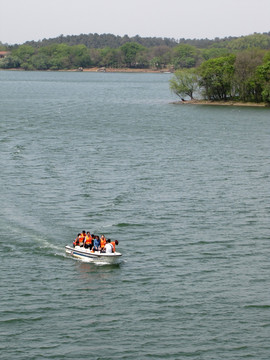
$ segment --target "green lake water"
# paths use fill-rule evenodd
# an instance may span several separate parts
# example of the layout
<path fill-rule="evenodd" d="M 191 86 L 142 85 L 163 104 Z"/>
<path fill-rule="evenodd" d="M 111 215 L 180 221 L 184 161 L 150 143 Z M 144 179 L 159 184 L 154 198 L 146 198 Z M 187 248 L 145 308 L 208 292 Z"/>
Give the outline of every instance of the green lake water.
<path fill-rule="evenodd" d="M 243 359 L 270 360 L 270 109 L 257 108 L 172 105 L 175 98 L 169 91 L 170 74 L 132 74 L 0 71 L 0 230 L 1 252 L 0 273 L 0 356 L 2 360 L 77 359 L 109 360 L 114 359 L 140 360 L 157 359 L 232 360 Z M 120 240 L 118 249 L 123 255 L 121 264 L 112 266 L 83 262 L 66 256 L 64 249 L 83 230 Z"/>

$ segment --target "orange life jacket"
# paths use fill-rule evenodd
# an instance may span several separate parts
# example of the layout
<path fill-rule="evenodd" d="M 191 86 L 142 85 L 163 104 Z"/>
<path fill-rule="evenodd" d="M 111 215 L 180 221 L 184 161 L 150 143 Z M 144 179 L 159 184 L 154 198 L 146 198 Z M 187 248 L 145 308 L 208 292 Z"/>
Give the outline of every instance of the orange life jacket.
<path fill-rule="evenodd" d="M 89 245 L 92 244 L 92 239 L 91 235 L 86 235 L 85 240 L 85 244 Z"/>
<path fill-rule="evenodd" d="M 115 248 L 116 244 L 115 246 L 115 241 L 111 241 L 111 243 L 110 243 L 113 247 L 113 252 L 115 252 Z"/>
<path fill-rule="evenodd" d="M 83 244 L 84 239 L 84 235 L 82 234 L 80 234 L 79 237 L 79 243 L 82 244 Z"/>
<path fill-rule="evenodd" d="M 106 239 L 105 238 L 101 238 L 100 240 L 100 244 L 101 248 L 105 248 L 104 247 L 106 244 Z"/>

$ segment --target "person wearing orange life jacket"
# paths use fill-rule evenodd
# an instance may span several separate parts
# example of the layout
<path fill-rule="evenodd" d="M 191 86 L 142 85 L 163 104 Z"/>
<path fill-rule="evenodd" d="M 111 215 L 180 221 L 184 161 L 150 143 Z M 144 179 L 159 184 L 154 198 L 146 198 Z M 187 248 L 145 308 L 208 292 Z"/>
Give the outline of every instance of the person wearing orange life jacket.
<path fill-rule="evenodd" d="M 106 239 L 104 235 L 103 234 L 100 238 L 100 244 L 101 250 L 105 247 L 106 243 Z"/>
<path fill-rule="evenodd" d="M 73 247 L 74 247 L 79 245 L 79 241 L 80 233 L 79 233 L 73 243 Z"/>
<path fill-rule="evenodd" d="M 88 233 L 87 231 L 86 237 L 85 235 L 84 246 L 86 248 L 90 248 L 91 251 L 92 245 L 92 238 L 89 231 Z"/>
<path fill-rule="evenodd" d="M 113 246 L 113 252 L 117 251 L 116 250 L 115 246 L 119 244 L 118 240 L 114 240 L 116 241 L 111 241 L 111 245 Z"/>
<path fill-rule="evenodd" d="M 79 237 L 79 245 L 81 248 L 84 244 L 84 240 L 86 235 L 86 232 L 83 230 Z"/>

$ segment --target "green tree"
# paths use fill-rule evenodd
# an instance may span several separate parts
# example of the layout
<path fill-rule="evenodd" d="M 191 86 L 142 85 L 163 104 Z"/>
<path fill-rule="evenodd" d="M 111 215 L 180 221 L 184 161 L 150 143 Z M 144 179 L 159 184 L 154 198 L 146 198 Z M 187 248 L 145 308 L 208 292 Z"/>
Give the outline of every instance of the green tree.
<path fill-rule="evenodd" d="M 19 59 L 20 65 L 23 69 L 27 70 L 31 70 L 34 69 L 34 68 L 31 63 L 31 59 L 34 54 L 35 54 L 35 50 L 32 46 L 26 45 L 22 45 L 13 51 L 12 52 L 12 57 L 18 58 Z"/>
<path fill-rule="evenodd" d="M 52 70 L 56 70 L 67 69 L 71 68 L 71 66 L 69 56 L 63 56 L 57 55 L 59 56 L 53 56 L 50 60 L 50 69 Z"/>
<path fill-rule="evenodd" d="M 228 43 L 228 48 L 232 50 L 241 51 L 247 49 L 257 48 L 264 49 L 269 49 L 270 47 L 270 39 L 269 35 L 255 33 L 255 34 L 242 37 L 235 39 Z"/>
<path fill-rule="evenodd" d="M 230 54 L 230 56 L 217 58 L 208 60 L 201 64 L 199 69 L 200 81 L 200 86 L 202 87 L 204 96 L 210 100 L 226 100 L 233 97 L 233 81 L 235 56 Z"/>
<path fill-rule="evenodd" d="M 112 67 L 119 68 L 121 65 L 121 53 L 119 49 L 114 49 L 107 47 L 101 50 L 100 49 L 100 54 L 101 58 L 99 61 L 99 66 L 106 67 Z"/>
<path fill-rule="evenodd" d="M 197 48 L 191 45 L 187 44 L 180 44 L 173 49 L 172 56 L 172 61 L 175 68 L 175 69 L 184 68 L 190 68 L 195 67 L 197 62 L 199 58 L 199 52 Z"/>
<path fill-rule="evenodd" d="M 90 49 L 90 57 L 92 62 L 92 66 L 105 66 L 100 64 L 100 63 L 102 60 L 101 51 L 100 49 L 96 49 L 92 48 L 94 49 Z"/>
<path fill-rule="evenodd" d="M 137 44 L 139 43 L 132 42 L 128 42 L 130 43 L 125 43 L 124 45 L 120 47 L 121 53 L 122 51 L 124 61 L 126 66 L 131 67 L 135 67 L 137 66 L 137 62 L 136 59 L 139 53 L 143 52 L 146 49 L 141 45 Z"/>
<path fill-rule="evenodd" d="M 63 56 L 68 56 L 70 54 L 71 50 L 71 46 L 70 46 L 66 44 L 56 44 L 52 46 L 53 55 L 55 56 L 59 56 L 59 57 Z"/>
<path fill-rule="evenodd" d="M 71 47 L 65 44 L 53 44 L 40 51 L 50 57 L 49 58 L 49 68 L 52 70 L 56 70 L 67 69 L 71 68 L 70 53 L 71 55 Z"/>
<path fill-rule="evenodd" d="M 257 67 L 256 72 L 257 75 L 261 82 L 262 91 L 261 96 L 262 94 L 262 100 L 270 104 L 270 61 L 266 61 L 263 65 Z"/>
<path fill-rule="evenodd" d="M 31 61 L 31 63 L 35 69 L 40 70 L 45 70 L 49 69 L 50 65 L 50 61 L 49 57 L 42 53 L 38 53 L 38 54 L 32 56 Z"/>
<path fill-rule="evenodd" d="M 265 51 L 258 49 L 251 49 L 237 53 L 235 63 L 234 65 L 235 69 L 234 80 L 235 82 L 236 92 L 240 100 L 245 101 L 254 101 L 259 102 L 262 100 L 261 95 L 262 90 L 260 80 L 257 75 L 256 72 L 257 67 L 262 64 Z"/>
<path fill-rule="evenodd" d="M 70 47 L 69 51 L 70 65 L 72 68 L 87 67 L 91 66 L 91 60 L 90 56 L 89 51 L 85 45 L 75 45 Z"/>
<path fill-rule="evenodd" d="M 198 76 L 195 70 L 193 69 L 183 69 L 175 72 L 173 77 L 170 81 L 170 87 L 171 91 L 181 98 L 182 100 L 187 96 L 188 96 L 192 99 L 193 99 L 194 91 L 195 93 L 198 89 L 198 83 L 199 81 Z"/>
<path fill-rule="evenodd" d="M 34 55 L 35 51 L 35 50 L 32 46 L 26 45 L 22 45 L 20 46 L 12 52 L 13 57 L 14 56 L 17 56 L 22 62 L 26 62 L 30 60 L 30 58 Z"/>
<path fill-rule="evenodd" d="M 149 49 L 148 50 L 148 61 L 151 67 L 155 69 L 160 69 L 164 67 L 168 64 L 170 64 L 171 58 L 171 48 L 170 48 L 167 46 L 155 46 Z"/>
<path fill-rule="evenodd" d="M 143 69 L 144 68 L 148 68 L 149 66 L 149 62 L 147 54 L 147 50 L 145 49 L 141 51 L 139 51 L 136 55 L 136 59 L 135 57 L 136 63 L 136 67 Z"/>
<path fill-rule="evenodd" d="M 16 56 L 13 56 L 9 55 L 8 56 L 0 60 L 0 68 L 9 69 L 15 68 L 19 68 L 21 64 L 21 60 Z"/>
<path fill-rule="evenodd" d="M 269 51 L 265 53 L 263 60 L 264 63 L 268 63 L 266 62 L 270 61 L 270 51 Z"/>
<path fill-rule="evenodd" d="M 210 48 L 201 50 L 201 54 L 203 59 L 205 60 L 209 60 L 210 59 L 224 56 L 228 56 L 230 52 L 227 48 L 217 48 L 214 47 Z"/>
<path fill-rule="evenodd" d="M 151 68 L 156 69 L 161 69 L 162 67 L 162 62 L 161 57 L 157 57 L 157 56 L 155 57 L 150 60 L 150 64 Z"/>

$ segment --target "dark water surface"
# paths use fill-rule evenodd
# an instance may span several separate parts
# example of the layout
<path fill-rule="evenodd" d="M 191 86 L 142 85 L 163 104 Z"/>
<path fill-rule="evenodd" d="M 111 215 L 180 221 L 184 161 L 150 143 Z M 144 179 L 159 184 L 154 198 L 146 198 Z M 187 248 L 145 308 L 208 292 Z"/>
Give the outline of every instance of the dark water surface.
<path fill-rule="evenodd" d="M 0 348 L 1 359 L 182 359 L 232 359 L 270 359 L 270 353 L 270 124 L 270 110 L 237 107 L 180 106 L 169 104 L 175 99 L 168 89 L 169 74 L 119 74 L 40 72 L 1 72 L 0 76 L 0 199 L 1 203 L 0 224 L 1 233 Z M 119 240 L 118 251 L 123 252 L 123 262 L 118 266 L 99 266 L 65 257 L 64 247 L 83 229 Z"/>

